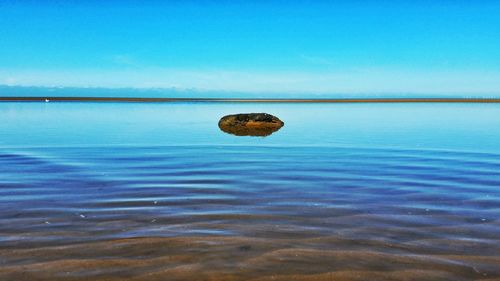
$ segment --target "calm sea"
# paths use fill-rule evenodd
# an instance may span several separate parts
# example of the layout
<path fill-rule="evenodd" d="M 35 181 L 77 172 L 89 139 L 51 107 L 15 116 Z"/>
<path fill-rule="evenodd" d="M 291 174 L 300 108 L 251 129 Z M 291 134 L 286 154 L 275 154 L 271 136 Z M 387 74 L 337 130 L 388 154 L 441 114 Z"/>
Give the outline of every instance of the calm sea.
<path fill-rule="evenodd" d="M 223 103 L 17 103 L 0 103 L 0 280 L 369 280 L 498 280 L 500 276 L 500 104 L 309 104 Z M 278 116 L 286 125 L 269 137 L 237 137 L 220 131 L 216 123 L 224 115 L 244 112 L 265 112 Z"/>

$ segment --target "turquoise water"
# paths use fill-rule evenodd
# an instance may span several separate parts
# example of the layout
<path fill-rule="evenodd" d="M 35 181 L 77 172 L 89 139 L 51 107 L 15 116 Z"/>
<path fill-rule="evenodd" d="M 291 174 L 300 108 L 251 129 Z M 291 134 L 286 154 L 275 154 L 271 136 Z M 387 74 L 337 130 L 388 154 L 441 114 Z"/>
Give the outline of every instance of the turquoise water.
<path fill-rule="evenodd" d="M 151 145 L 239 145 L 262 146 L 316 146 L 421 149 L 442 149 L 447 150 L 500 152 L 499 138 L 500 134 L 500 106 L 496 104 L 274 104 L 256 103 L 250 104 L 228 103 L 148 103 L 144 104 L 110 103 L 4 103 L 0 104 L 0 129 L 2 133 L 0 145 L 4 147 L 80 146 Z M 277 133 L 267 138 L 251 137 L 239 138 L 221 133 L 217 125 L 218 120 L 225 115 L 241 112 L 266 112 L 276 115 L 285 122 L 285 126 Z"/>
<path fill-rule="evenodd" d="M 0 256 L 2 280 L 96 280 L 116 277 L 142 280 L 222 280 L 367 280 L 476 280 L 500 277 L 500 104 L 325 104 L 203 103 L 51 103 L 0 103 Z M 242 112 L 266 112 L 278 116 L 286 125 L 269 137 L 238 137 L 221 132 L 216 124 L 221 116 Z"/>

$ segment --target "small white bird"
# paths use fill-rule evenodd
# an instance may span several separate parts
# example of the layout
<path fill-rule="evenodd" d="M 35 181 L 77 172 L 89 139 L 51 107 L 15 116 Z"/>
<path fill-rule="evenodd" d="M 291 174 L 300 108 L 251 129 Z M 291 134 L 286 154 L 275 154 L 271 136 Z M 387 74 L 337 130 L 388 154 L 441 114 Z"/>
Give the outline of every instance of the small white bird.
<path fill-rule="evenodd" d="M 49 99 L 45 99 L 45 102 L 49 102 Z"/>

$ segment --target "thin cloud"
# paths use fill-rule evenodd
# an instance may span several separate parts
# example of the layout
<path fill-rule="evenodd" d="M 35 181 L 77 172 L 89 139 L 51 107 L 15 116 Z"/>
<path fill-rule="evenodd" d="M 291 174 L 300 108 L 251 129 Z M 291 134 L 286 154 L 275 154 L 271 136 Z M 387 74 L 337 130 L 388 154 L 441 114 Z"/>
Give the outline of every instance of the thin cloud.
<path fill-rule="evenodd" d="M 114 64 L 118 66 L 121 66 L 138 67 L 142 65 L 131 55 L 127 54 L 117 54 L 110 57 L 109 58 L 110 61 Z"/>
<path fill-rule="evenodd" d="M 166 88 L 193 89 L 211 91 L 223 91 L 273 93 L 387 93 L 443 94 L 452 93 L 474 95 L 500 95 L 500 72 L 472 71 L 467 72 L 459 71 L 422 71 L 390 69 L 368 69 L 328 72 L 274 72 L 242 71 L 167 69 L 151 69 L 109 70 L 90 70 L 70 71 L 54 70 L 50 71 L 32 70 L 12 71 L 0 70 L 0 83 L 4 84 L 22 86 L 94 87 L 119 88 Z"/>
<path fill-rule="evenodd" d="M 302 61 L 308 64 L 315 65 L 333 67 L 331 66 L 336 66 L 336 65 L 333 59 L 326 57 L 316 56 L 312 56 L 303 54 L 299 56 Z"/>

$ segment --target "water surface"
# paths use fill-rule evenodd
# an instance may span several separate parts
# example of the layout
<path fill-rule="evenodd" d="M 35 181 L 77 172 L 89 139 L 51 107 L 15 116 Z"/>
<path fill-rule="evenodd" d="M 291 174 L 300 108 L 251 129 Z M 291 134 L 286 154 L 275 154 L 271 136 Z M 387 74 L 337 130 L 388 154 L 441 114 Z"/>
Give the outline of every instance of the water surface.
<path fill-rule="evenodd" d="M 169 104 L 61 103 L 0 103 L 0 280 L 379 280 L 493 280 L 500 278 L 500 104 L 229 104 L 173 103 Z M 269 112 L 284 121 L 286 125 L 270 137 L 237 137 L 220 132 L 217 123 L 221 116 L 241 112 Z"/>

